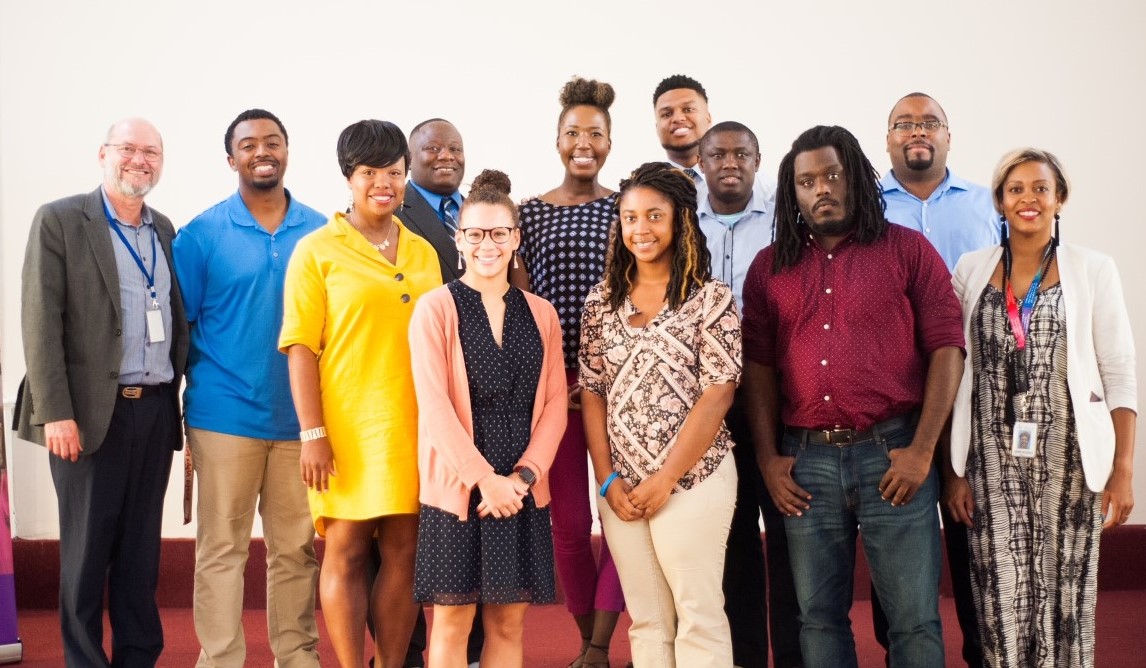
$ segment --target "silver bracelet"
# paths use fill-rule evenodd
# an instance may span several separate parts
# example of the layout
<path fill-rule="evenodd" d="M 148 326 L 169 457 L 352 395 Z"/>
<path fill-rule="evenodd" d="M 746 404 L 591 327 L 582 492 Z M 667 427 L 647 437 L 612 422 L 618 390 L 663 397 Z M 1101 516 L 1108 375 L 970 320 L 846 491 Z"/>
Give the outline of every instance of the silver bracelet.
<path fill-rule="evenodd" d="M 300 441 L 304 443 L 326 437 L 327 433 L 324 425 L 318 427 L 300 432 Z"/>

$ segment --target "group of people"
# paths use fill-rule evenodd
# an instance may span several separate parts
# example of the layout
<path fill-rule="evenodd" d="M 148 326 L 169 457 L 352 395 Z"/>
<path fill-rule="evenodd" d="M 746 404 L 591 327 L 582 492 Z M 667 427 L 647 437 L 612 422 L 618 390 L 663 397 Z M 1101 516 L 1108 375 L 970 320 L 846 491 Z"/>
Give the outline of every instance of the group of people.
<path fill-rule="evenodd" d="M 242 589 L 254 515 L 261 514 L 267 550 L 267 629 L 278 666 L 318 666 L 315 591 L 339 666 L 360 666 L 370 630 L 375 666 L 522 666 L 526 607 L 555 600 L 558 581 L 582 642 L 570 668 L 606 668 L 617 618 L 627 607 L 634 666 L 769 666 L 857 666 L 850 621 L 856 541 L 861 540 L 872 574 L 874 626 L 892 667 L 945 665 L 939 613 L 941 515 L 967 666 L 1092 666 L 1099 532 L 1129 518 L 1136 405 L 1134 346 L 1117 271 L 1109 258 L 1059 240 L 1059 216 L 1070 187 L 1058 158 L 1035 148 L 1007 153 L 987 189 L 948 171 L 949 121 L 937 101 L 919 92 L 898 100 L 888 118 L 889 171 L 882 179 L 846 128 L 817 125 L 796 138 L 773 180 L 762 176 L 758 137 L 741 122 L 713 123 L 702 84 L 674 74 L 652 93 L 657 130 L 668 160 L 640 165 L 612 191 L 598 179 L 611 147 L 611 85 L 575 77 L 560 91 L 556 149 L 566 174 L 556 188 L 516 205 L 507 175 L 486 169 L 462 196 L 466 151 L 456 126 L 435 117 L 404 133 L 389 121 L 365 120 L 343 129 L 336 148 L 350 203 L 328 218 L 296 200 L 284 185 L 289 140 L 283 122 L 265 109 L 246 110 L 227 127 L 223 144 L 239 190 L 180 229 L 143 202 L 163 168 L 163 140 L 150 122 L 131 118 L 112 125 L 99 151 L 104 181 L 95 191 L 45 204 L 32 222 L 23 275 L 22 323 L 28 372 L 17 403 L 18 434 L 48 447 L 61 524 L 60 624 L 68 666 L 155 665 L 164 644 L 156 601 L 161 510 L 174 450 L 183 447 L 179 390 L 186 373 L 182 420 L 198 490 L 194 617 L 202 667 L 243 665 Z M 105 584 L 113 638 L 110 662 L 101 636 Z M 599 551 L 591 547 L 591 493 L 604 527 Z M 321 567 L 312 544 L 316 530 L 326 541 Z M 421 604 L 434 606 L 429 634 Z"/>

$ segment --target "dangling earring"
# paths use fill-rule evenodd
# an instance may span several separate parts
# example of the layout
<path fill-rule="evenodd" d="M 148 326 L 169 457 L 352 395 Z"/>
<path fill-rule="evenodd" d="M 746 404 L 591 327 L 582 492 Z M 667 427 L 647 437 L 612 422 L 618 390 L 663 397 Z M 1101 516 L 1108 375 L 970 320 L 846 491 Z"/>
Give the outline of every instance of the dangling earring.
<path fill-rule="evenodd" d="M 514 269 L 518 269 L 519 267 L 517 259 L 517 255 L 514 251 L 513 258 L 513 262 L 512 266 Z"/>
<path fill-rule="evenodd" d="M 797 209 L 796 216 L 796 225 L 799 226 L 803 224 L 805 224 L 804 223 L 801 212 Z"/>
<path fill-rule="evenodd" d="M 1060 228 L 1059 230 L 1060 216 L 1056 210 L 1054 217 L 1055 228 L 1054 229 L 1054 242 L 1057 247 L 1060 237 Z"/>
<path fill-rule="evenodd" d="M 460 271 L 464 270 L 463 254 L 459 249 L 458 254 L 458 270 Z"/>
<path fill-rule="evenodd" d="M 1000 237 L 1003 242 L 1005 242 L 1008 236 L 1007 225 L 1007 220 L 1005 215 L 1001 214 L 999 215 L 1000 222 Z"/>
<path fill-rule="evenodd" d="M 347 215 L 352 212 L 354 207 L 353 192 L 348 194 L 348 204 L 346 210 Z"/>

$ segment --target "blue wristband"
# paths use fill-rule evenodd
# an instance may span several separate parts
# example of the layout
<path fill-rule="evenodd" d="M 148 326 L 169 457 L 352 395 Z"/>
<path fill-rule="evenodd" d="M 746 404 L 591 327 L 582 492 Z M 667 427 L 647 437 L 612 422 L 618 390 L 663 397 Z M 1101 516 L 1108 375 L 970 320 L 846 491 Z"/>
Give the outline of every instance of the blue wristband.
<path fill-rule="evenodd" d="M 601 486 L 599 494 L 603 498 L 606 496 L 607 490 L 614 480 L 619 476 L 619 472 L 612 472 L 606 479 Z"/>

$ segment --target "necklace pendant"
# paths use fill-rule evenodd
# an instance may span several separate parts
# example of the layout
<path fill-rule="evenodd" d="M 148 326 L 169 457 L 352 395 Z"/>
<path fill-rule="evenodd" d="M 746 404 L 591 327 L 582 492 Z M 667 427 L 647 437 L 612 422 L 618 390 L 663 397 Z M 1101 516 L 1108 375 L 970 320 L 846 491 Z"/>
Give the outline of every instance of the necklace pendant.
<path fill-rule="evenodd" d="M 376 248 L 379 252 L 383 252 L 387 250 L 391 245 L 389 239 L 385 239 L 383 242 L 371 245 Z"/>

